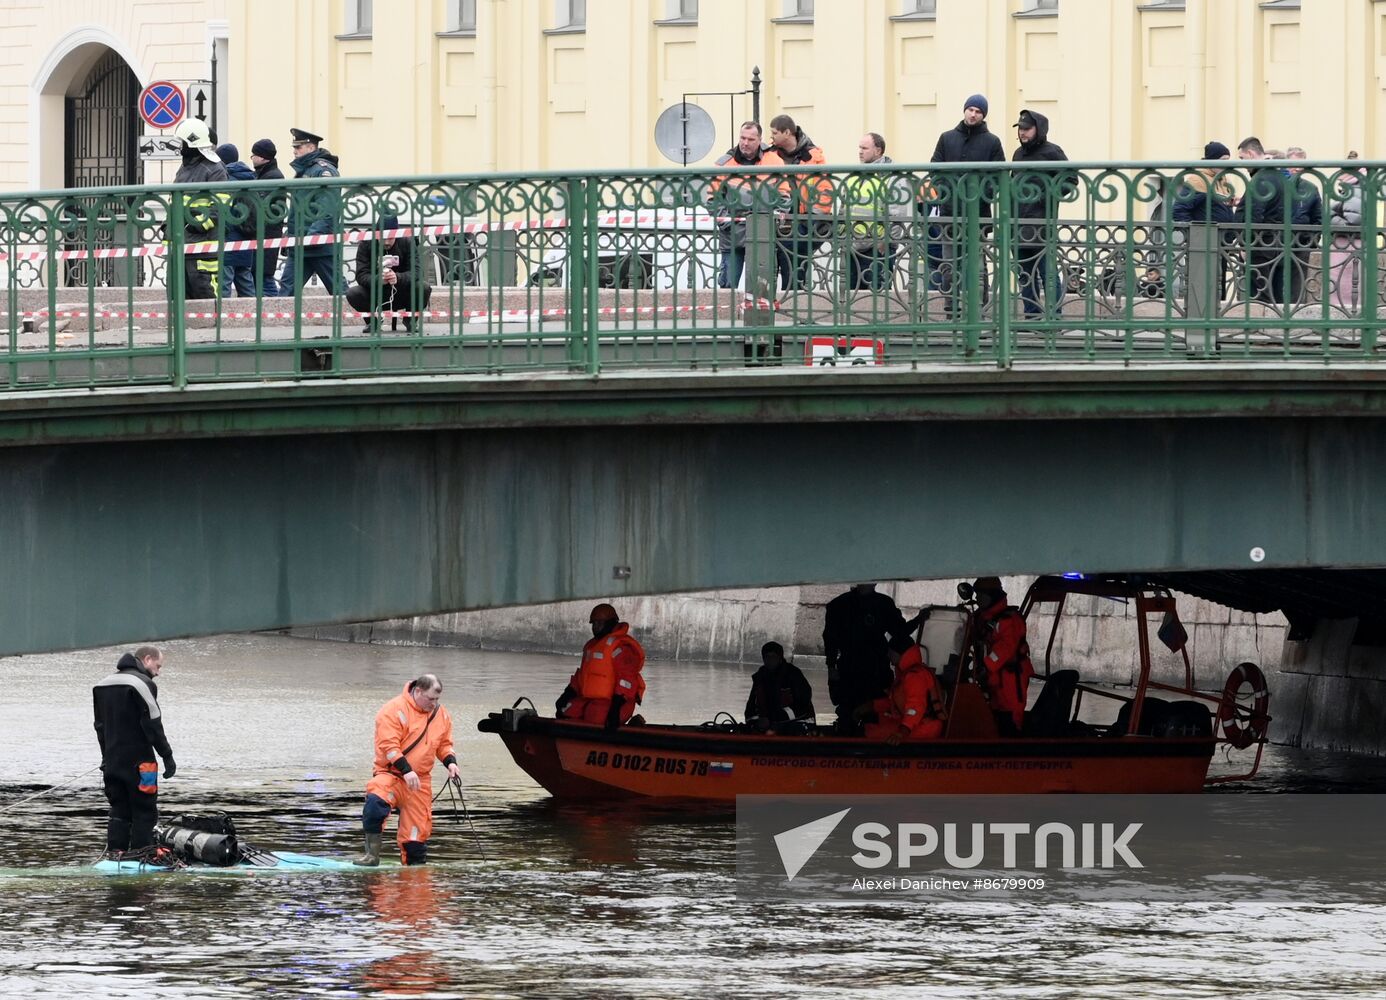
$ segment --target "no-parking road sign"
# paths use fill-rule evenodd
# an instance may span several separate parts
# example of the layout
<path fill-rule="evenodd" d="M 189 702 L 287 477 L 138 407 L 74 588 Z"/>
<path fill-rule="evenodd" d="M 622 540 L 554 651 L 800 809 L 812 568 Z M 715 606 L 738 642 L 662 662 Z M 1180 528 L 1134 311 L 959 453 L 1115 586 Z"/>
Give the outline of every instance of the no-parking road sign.
<path fill-rule="evenodd" d="M 164 129 L 172 127 L 185 117 L 187 104 L 185 96 L 181 88 L 171 82 L 161 81 L 147 85 L 139 95 L 137 105 L 140 114 L 146 123 L 155 128 Z"/>

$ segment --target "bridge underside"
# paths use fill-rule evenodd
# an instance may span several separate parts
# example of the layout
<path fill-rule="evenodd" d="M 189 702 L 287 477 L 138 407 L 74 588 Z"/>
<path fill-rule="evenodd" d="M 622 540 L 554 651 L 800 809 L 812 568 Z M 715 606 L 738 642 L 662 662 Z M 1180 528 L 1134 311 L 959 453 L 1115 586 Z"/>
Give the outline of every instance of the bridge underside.
<path fill-rule="evenodd" d="M 761 401 L 763 420 L 564 422 L 557 410 L 540 426 L 426 426 L 336 432 L 320 415 L 319 432 L 191 439 L 145 438 L 125 415 L 121 440 L 58 443 L 64 436 L 26 414 L 42 443 L 0 449 L 0 542 L 9 569 L 0 585 L 0 652 L 11 653 L 590 597 L 798 583 L 1065 571 L 1162 573 L 1175 585 L 1232 604 L 1291 607 L 1288 592 L 1322 598 L 1331 592 L 1302 570 L 1386 567 L 1386 422 L 1377 416 L 1104 417 L 1087 408 L 1084 419 L 1043 419 L 1012 399 L 1007 420 L 996 402 L 945 420 L 918 419 L 906 400 L 897 419 L 857 406 L 856 419 L 792 422 L 792 404 Z M 234 434 L 245 412 L 198 418 Z M 1295 571 L 1273 585 L 1264 570 Z"/>

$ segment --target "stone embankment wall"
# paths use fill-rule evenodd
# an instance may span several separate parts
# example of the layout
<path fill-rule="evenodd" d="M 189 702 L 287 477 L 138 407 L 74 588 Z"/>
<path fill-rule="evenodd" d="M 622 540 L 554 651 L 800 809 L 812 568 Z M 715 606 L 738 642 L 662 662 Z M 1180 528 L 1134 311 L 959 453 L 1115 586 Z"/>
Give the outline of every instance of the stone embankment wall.
<path fill-rule="evenodd" d="M 653 659 L 759 663 L 761 644 L 772 639 L 780 642 L 816 685 L 824 684 L 821 636 L 825 604 L 844 589 L 841 585 L 802 586 L 611 599 Z M 592 600 L 522 608 L 498 609 L 299 630 L 295 634 L 325 639 L 577 654 L 591 633 L 587 622 Z M 1285 629 L 1283 617 L 1247 614 L 1191 597 L 1180 597 L 1179 605 L 1200 687 L 1220 690 L 1231 668 L 1245 659 L 1258 663 L 1269 675 L 1278 670 Z M 1121 602 L 1084 597 L 1071 599 L 1051 653 L 1053 668 L 1077 668 L 1086 681 L 1127 686 L 1135 679 L 1137 644 L 1133 609 Z M 908 617 L 924 604 L 955 605 L 957 580 L 884 583 L 877 589 L 893 597 Z M 1157 679 L 1182 681 L 1182 661 L 1166 651 L 1151 634 Z M 1042 615 L 1031 622 L 1030 635 L 1036 667 L 1042 671 L 1051 620 Z M 1027 577 L 1006 580 L 1011 601 L 1018 603 L 1030 581 Z"/>

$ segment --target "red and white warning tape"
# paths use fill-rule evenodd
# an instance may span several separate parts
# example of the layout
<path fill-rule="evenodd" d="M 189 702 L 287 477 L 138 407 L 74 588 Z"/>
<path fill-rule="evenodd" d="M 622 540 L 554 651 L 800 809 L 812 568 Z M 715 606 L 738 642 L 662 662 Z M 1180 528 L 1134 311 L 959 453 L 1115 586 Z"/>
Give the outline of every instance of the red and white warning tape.
<path fill-rule="evenodd" d="M 563 318 L 569 313 L 565 307 L 540 309 L 481 310 L 403 310 L 368 313 L 351 310 L 287 312 L 281 311 L 224 311 L 212 312 L 188 311 L 183 314 L 186 319 L 254 320 L 330 319 L 338 316 L 344 319 L 390 318 L 461 319 L 471 320 L 492 319 L 505 321 L 541 318 Z M 89 318 L 114 319 L 168 319 L 171 314 L 165 311 L 114 310 L 40 310 L 18 314 L 23 319 L 66 319 Z M 631 307 L 603 307 L 596 310 L 597 315 L 613 316 L 683 315 L 716 311 L 717 306 L 713 304 Z"/>
<path fill-rule="evenodd" d="M 299 237 L 282 237 L 259 240 L 210 241 L 185 244 L 184 254 L 210 254 L 219 250 L 230 251 L 253 250 L 259 248 L 274 249 L 293 246 L 321 246 L 340 242 L 349 245 L 372 239 L 423 237 L 485 232 L 560 229 L 568 226 L 567 218 L 540 218 L 495 222 L 470 222 L 441 225 L 401 227 L 388 230 L 359 230 Z M 168 244 L 158 243 L 138 246 L 67 250 L 29 249 L 0 252 L 0 260 L 70 260 L 168 256 Z M 709 223 L 723 221 L 706 213 L 665 211 L 652 212 L 612 212 L 597 216 L 597 225 L 617 228 L 629 226 Z"/>

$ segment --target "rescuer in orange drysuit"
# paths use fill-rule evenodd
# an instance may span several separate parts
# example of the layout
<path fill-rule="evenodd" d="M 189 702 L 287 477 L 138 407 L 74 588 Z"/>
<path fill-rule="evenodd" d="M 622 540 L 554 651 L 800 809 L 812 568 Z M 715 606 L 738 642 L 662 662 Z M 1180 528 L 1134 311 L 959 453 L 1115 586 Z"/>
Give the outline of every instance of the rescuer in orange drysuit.
<path fill-rule="evenodd" d="M 985 675 L 985 684 L 999 734 L 1004 737 L 1021 736 L 1030 678 L 1034 673 L 1027 640 L 1025 620 L 1018 609 L 1008 605 L 1001 581 L 996 576 L 976 579 L 973 585 L 978 610 L 976 619 Z"/>
<path fill-rule="evenodd" d="M 435 761 L 441 761 L 447 768 L 449 780 L 461 781 L 452 739 L 452 723 L 449 713 L 441 705 L 442 684 L 435 675 L 425 674 L 408 683 L 401 694 L 385 704 L 375 716 L 375 754 L 373 775 L 368 783 L 362 816 L 365 835 L 365 855 L 355 863 L 368 866 L 379 865 L 384 822 L 393 809 L 400 813 L 397 836 L 404 865 L 424 864 L 426 857 L 426 843 L 432 830 L 432 801 L 431 772 Z"/>
<path fill-rule="evenodd" d="M 876 721 L 867 721 L 864 733 L 866 738 L 896 745 L 905 740 L 927 740 L 941 738 L 946 714 L 941 690 L 933 672 L 925 662 L 923 649 L 908 636 L 902 635 L 891 639 L 888 655 L 895 669 L 894 681 L 887 695 L 858 707 L 855 714 L 859 721 L 874 717 Z"/>
<path fill-rule="evenodd" d="M 603 603 L 594 607 L 589 618 L 594 638 L 585 644 L 580 665 L 556 703 L 557 717 L 601 725 L 614 730 L 630 720 L 645 691 L 645 683 L 641 674 L 645 658 L 643 648 L 629 633 L 629 624 L 620 622 L 614 606 Z"/>

